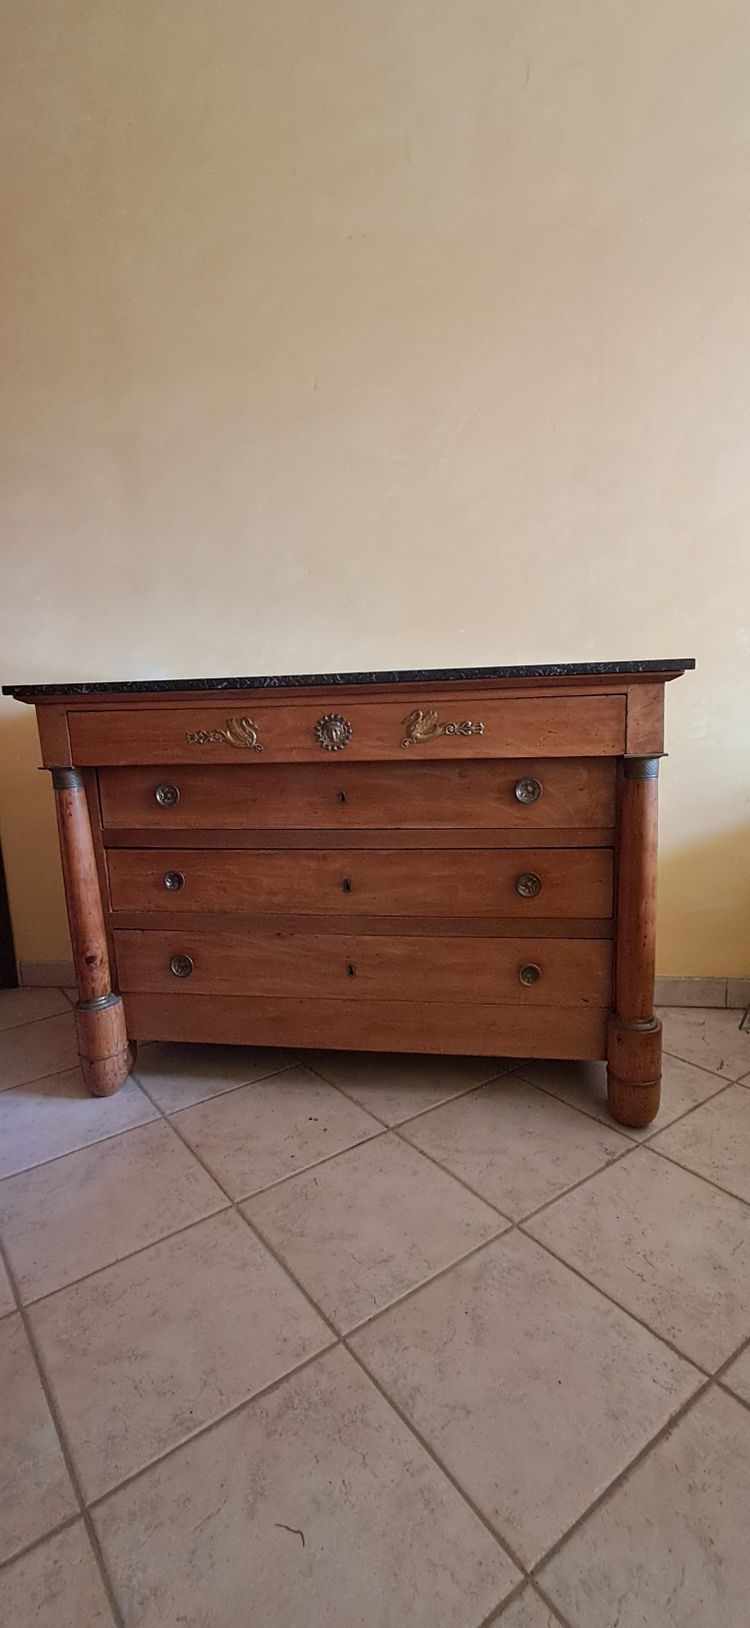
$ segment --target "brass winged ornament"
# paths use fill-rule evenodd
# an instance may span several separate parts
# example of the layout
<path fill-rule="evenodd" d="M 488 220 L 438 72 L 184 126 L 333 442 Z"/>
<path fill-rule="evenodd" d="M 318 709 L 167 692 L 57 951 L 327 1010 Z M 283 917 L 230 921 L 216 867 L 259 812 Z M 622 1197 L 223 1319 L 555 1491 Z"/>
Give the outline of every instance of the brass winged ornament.
<path fill-rule="evenodd" d="M 428 710 L 414 709 L 404 721 L 404 737 L 401 742 L 402 748 L 407 748 L 415 744 L 423 743 L 441 736 L 460 736 L 483 735 L 485 727 L 484 723 L 467 721 L 457 722 L 439 722 L 437 710 Z"/>
<path fill-rule="evenodd" d="M 201 730 L 187 732 L 185 737 L 188 744 L 228 744 L 239 749 L 252 750 L 259 753 L 263 750 L 258 737 L 258 730 L 253 721 L 246 717 L 241 718 L 229 717 L 225 729 Z"/>

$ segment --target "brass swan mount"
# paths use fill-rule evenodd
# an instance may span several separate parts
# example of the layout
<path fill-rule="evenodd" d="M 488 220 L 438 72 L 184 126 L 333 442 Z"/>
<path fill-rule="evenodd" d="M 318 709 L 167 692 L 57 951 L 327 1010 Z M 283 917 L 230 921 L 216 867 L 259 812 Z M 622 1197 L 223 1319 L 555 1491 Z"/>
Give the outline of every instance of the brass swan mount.
<path fill-rule="evenodd" d="M 467 720 L 459 722 L 439 722 L 437 711 L 417 709 L 411 712 L 404 722 L 404 737 L 401 742 L 402 749 L 413 745 L 432 740 L 440 736 L 462 736 L 483 735 L 485 727 L 484 722 L 474 722 Z"/>

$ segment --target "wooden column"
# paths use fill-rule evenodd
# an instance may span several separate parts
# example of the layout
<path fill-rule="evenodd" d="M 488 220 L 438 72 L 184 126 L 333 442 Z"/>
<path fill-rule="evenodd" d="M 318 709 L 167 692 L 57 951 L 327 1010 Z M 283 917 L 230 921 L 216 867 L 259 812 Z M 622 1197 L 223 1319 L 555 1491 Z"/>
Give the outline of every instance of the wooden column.
<path fill-rule="evenodd" d="M 97 870 L 87 803 L 82 777 L 78 769 L 65 767 L 51 769 L 54 790 L 69 921 L 79 997 L 75 1010 L 79 1057 L 85 1081 L 92 1095 L 105 1096 L 113 1093 L 126 1081 L 131 1060 L 127 1039 L 122 998 L 111 990 L 109 961 Z"/>
<path fill-rule="evenodd" d="M 619 856 L 615 961 L 615 1009 L 608 1026 L 608 1103 L 613 1117 L 623 1124 L 638 1127 L 651 1123 L 659 1108 L 661 1080 L 661 1025 L 653 1013 L 655 953 L 658 792 L 658 757 L 631 757 L 624 759 L 619 791 Z"/>

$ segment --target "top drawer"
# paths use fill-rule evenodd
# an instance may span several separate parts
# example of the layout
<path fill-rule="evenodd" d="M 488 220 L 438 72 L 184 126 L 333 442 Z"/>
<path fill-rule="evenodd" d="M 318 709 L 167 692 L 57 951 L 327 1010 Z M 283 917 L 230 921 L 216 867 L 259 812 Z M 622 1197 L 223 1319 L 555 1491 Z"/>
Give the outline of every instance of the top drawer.
<path fill-rule="evenodd" d="M 233 708 L 197 703 L 166 708 L 138 707 L 69 712 L 69 726 L 73 760 L 78 765 L 198 764 L 319 762 L 335 757 L 339 761 L 404 760 L 527 757 L 615 756 L 623 753 L 625 742 L 625 697 L 620 695 L 501 699 L 427 697 L 367 702 L 334 697 L 329 702 L 249 702 Z"/>

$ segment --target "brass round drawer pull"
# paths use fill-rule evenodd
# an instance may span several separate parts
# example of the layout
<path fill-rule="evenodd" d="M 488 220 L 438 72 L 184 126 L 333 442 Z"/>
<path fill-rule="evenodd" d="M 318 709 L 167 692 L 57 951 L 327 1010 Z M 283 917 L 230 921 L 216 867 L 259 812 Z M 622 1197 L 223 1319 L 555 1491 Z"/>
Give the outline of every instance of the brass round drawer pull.
<path fill-rule="evenodd" d="M 165 874 L 163 880 L 164 887 L 169 891 L 179 891 L 185 886 L 185 878 L 184 874 L 176 870 L 168 870 Z"/>
<path fill-rule="evenodd" d="M 180 792 L 178 787 L 174 785 L 164 783 L 157 786 L 155 793 L 155 799 L 160 806 L 165 808 L 174 806 L 180 801 Z"/>
<path fill-rule="evenodd" d="M 532 986 L 540 980 L 542 974 L 539 966 L 535 964 L 527 964 L 520 967 L 518 973 L 518 978 L 522 985 L 527 986 Z"/>
<path fill-rule="evenodd" d="M 172 956 L 169 963 L 170 971 L 175 977 L 182 978 L 186 978 L 190 976 L 194 969 L 194 964 L 192 959 L 189 955 L 181 954 L 177 954 Z"/>
<path fill-rule="evenodd" d="M 530 777 L 523 777 L 516 782 L 514 790 L 517 801 L 525 805 L 533 804 L 541 797 L 543 790 L 543 785 L 538 779 Z"/>
<path fill-rule="evenodd" d="M 542 887 L 542 879 L 538 874 L 531 872 L 526 872 L 518 875 L 515 882 L 515 888 L 518 895 L 523 898 L 535 898 L 540 894 Z"/>

